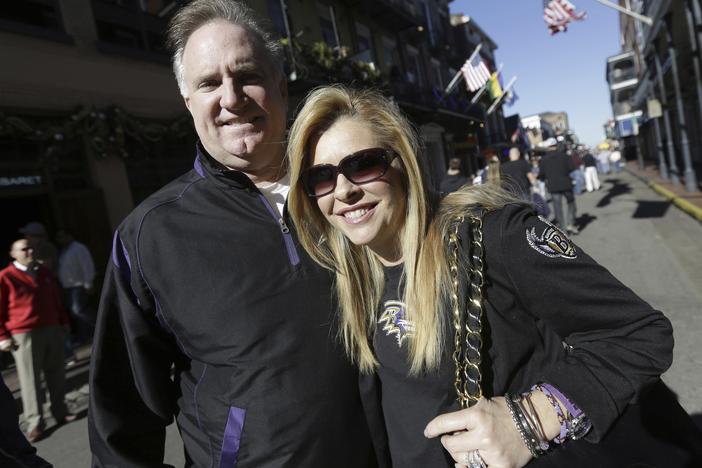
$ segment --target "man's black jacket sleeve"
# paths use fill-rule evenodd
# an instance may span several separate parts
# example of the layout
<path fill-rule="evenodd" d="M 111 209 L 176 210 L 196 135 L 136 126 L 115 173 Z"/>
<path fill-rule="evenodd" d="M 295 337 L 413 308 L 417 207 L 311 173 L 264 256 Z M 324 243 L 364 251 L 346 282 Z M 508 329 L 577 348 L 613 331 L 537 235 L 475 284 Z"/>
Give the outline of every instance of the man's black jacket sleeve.
<path fill-rule="evenodd" d="M 163 466 L 165 427 L 172 422 L 176 404 L 176 389 L 170 374 L 177 351 L 169 335 L 164 332 L 156 317 L 156 304 L 138 271 L 138 260 L 134 249 L 127 248 L 116 233 L 112 255 L 107 270 L 101 298 L 93 347 L 90 377 L 89 436 L 94 467 L 146 467 Z"/>

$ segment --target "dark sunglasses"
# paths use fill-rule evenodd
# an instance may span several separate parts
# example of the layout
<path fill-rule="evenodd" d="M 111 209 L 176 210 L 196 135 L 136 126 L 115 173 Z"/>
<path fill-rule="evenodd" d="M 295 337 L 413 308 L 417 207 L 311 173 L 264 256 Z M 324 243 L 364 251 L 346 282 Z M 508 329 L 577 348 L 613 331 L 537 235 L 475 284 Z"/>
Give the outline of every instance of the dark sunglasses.
<path fill-rule="evenodd" d="M 343 158 L 337 166 L 329 164 L 316 165 L 308 168 L 302 172 L 301 181 L 304 189 L 309 197 L 320 197 L 332 193 L 335 189 L 339 172 L 343 174 L 350 182 L 359 185 L 374 181 L 385 175 L 392 161 L 397 156 L 394 152 L 381 148 L 371 148 L 358 151 Z"/>

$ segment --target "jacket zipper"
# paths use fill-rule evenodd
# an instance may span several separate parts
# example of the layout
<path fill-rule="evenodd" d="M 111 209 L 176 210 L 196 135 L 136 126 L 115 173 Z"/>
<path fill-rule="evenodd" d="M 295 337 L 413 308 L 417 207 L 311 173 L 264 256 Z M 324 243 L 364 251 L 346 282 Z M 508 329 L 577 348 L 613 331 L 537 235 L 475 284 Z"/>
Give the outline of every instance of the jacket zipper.
<path fill-rule="evenodd" d="M 259 194 L 259 197 L 270 214 L 276 221 L 281 231 L 291 265 L 296 267 L 300 262 L 300 258 L 293 241 L 292 235 L 289 228 L 282 217 L 277 214 L 267 199 L 263 194 Z"/>

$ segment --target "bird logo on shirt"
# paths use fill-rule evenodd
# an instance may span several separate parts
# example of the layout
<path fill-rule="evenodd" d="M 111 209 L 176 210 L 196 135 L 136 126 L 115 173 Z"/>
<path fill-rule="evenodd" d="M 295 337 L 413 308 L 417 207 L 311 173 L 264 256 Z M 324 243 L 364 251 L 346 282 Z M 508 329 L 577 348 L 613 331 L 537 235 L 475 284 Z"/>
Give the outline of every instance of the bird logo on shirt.
<path fill-rule="evenodd" d="M 399 301 L 392 300 L 384 302 L 384 309 L 377 323 L 382 326 L 382 330 L 386 333 L 386 336 L 395 335 L 398 346 L 401 348 L 405 339 L 412 336 L 414 331 L 414 325 L 406 319 L 406 308 L 405 304 Z"/>
<path fill-rule="evenodd" d="M 563 231 L 543 218 L 539 217 L 547 226 L 539 237 L 536 233 L 536 227 L 526 228 L 526 237 L 527 241 L 532 248 L 543 255 L 552 258 L 560 257 L 568 259 L 573 259 L 577 258 L 576 250 L 574 245 Z"/>

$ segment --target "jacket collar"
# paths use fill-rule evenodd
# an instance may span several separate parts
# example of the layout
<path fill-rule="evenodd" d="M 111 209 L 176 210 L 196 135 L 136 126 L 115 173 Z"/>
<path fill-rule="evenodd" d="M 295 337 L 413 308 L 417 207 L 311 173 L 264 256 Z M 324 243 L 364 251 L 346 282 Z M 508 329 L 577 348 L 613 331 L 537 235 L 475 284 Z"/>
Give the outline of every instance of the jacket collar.
<path fill-rule="evenodd" d="M 256 187 L 246 174 L 240 171 L 229 169 L 217 161 L 211 156 L 207 152 L 199 141 L 196 144 L 196 157 L 194 163 L 194 170 L 200 177 L 212 180 L 218 186 L 228 188 L 251 189 L 256 190 Z"/>

